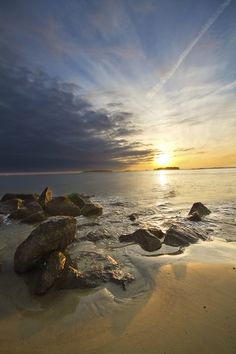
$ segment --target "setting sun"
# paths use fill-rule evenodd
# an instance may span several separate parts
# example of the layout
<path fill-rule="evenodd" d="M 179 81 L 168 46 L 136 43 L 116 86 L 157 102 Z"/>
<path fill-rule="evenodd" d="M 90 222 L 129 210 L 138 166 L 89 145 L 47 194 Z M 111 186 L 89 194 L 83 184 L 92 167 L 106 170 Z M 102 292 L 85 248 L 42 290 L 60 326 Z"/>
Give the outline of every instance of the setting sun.
<path fill-rule="evenodd" d="M 168 165 L 168 163 L 169 165 L 171 161 L 171 157 L 170 154 L 166 153 L 161 153 L 160 155 L 156 156 L 155 161 L 158 165 L 163 167 Z"/>

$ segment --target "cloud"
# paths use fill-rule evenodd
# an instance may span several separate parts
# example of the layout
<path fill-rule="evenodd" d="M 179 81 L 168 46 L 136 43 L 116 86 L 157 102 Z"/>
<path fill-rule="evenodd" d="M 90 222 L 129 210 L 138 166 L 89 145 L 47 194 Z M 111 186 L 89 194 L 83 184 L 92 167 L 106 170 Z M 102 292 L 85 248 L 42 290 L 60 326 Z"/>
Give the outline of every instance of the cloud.
<path fill-rule="evenodd" d="M 0 117 L 1 115 L 0 148 L 1 171 L 52 170 L 98 168 L 121 168 L 130 164 L 151 159 L 154 153 L 152 148 L 129 138 L 136 134 L 137 130 L 132 120 L 132 114 L 127 111 L 117 110 L 113 113 L 102 109 L 97 109 L 85 98 L 80 96 L 81 87 L 73 83 L 67 82 L 51 77 L 41 70 L 32 71 L 24 67 L 8 65 L 8 51 L 5 49 L 5 61 L 3 56 L 0 62 Z"/>

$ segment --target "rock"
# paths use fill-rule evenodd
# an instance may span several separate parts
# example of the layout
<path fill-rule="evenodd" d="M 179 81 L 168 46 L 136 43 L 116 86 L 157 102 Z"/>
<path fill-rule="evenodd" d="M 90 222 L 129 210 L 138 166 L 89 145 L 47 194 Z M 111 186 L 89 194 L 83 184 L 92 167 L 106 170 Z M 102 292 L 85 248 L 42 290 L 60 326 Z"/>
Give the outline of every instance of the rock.
<path fill-rule="evenodd" d="M 197 211 L 193 212 L 194 213 L 188 215 L 187 219 L 191 221 L 197 222 L 202 220 L 198 212 Z"/>
<path fill-rule="evenodd" d="M 196 243 L 199 239 L 203 240 L 207 240 L 207 236 L 202 230 L 184 225 L 176 224 L 174 224 L 167 230 L 164 242 L 167 245 L 179 247 L 177 246 L 187 246 L 191 244 L 192 243 Z"/>
<path fill-rule="evenodd" d="M 64 272 L 64 273 L 57 285 L 57 288 L 61 289 L 65 289 L 84 288 L 93 288 L 97 286 L 98 285 L 94 282 L 87 279 L 85 275 L 83 274 L 77 269 L 69 265 Z"/>
<path fill-rule="evenodd" d="M 23 206 L 23 200 L 16 198 L 15 199 L 11 199 L 0 202 L 0 214 L 9 214 L 13 212 Z"/>
<path fill-rule="evenodd" d="M 68 197 L 61 196 L 59 197 L 55 197 L 50 201 L 46 204 L 45 209 L 48 214 L 52 216 L 62 215 L 67 216 L 77 216 L 81 215 L 81 211 L 80 208 L 73 203 L 71 201 Z"/>
<path fill-rule="evenodd" d="M 43 208 L 52 200 L 53 193 L 51 189 L 47 187 L 46 187 L 42 193 L 41 194 L 38 201 Z"/>
<path fill-rule="evenodd" d="M 134 233 L 126 235 L 121 235 L 119 238 L 120 242 L 133 242 L 137 243 L 145 250 L 151 252 L 157 250 L 161 248 L 162 244 L 158 237 L 151 233 L 149 230 L 145 229 L 139 229 L 134 232 Z"/>
<path fill-rule="evenodd" d="M 129 215 L 128 214 L 128 218 L 132 221 L 134 221 L 138 218 L 138 214 L 137 213 L 133 213 Z"/>
<path fill-rule="evenodd" d="M 76 205 L 80 208 L 84 208 L 83 207 L 86 203 L 90 201 L 89 198 L 89 196 L 87 196 L 77 193 L 72 193 L 68 195 L 68 198 Z"/>
<path fill-rule="evenodd" d="M 23 223 L 33 224 L 34 223 L 40 223 L 46 220 L 47 218 L 45 214 L 43 214 L 45 213 L 40 211 L 38 212 L 37 212 L 26 217 L 22 220 L 20 221 Z"/>
<path fill-rule="evenodd" d="M 62 252 L 58 251 L 53 251 L 45 260 L 43 266 L 42 271 L 38 280 L 37 285 L 35 290 L 35 294 L 41 295 L 45 293 L 48 289 L 52 287 L 56 281 L 60 278 L 65 267 L 66 259 L 65 255 Z"/>
<path fill-rule="evenodd" d="M 97 203 L 93 203 L 92 201 L 87 201 L 83 207 L 82 206 L 81 213 L 84 216 L 90 217 L 88 216 L 98 216 L 102 215 L 103 211 L 103 209 L 101 205 Z"/>
<path fill-rule="evenodd" d="M 62 217 L 52 217 L 35 228 L 31 233 L 28 238 L 19 245 L 16 250 L 14 258 L 14 268 L 16 272 L 21 273 L 28 271 L 32 268 L 48 253 L 55 250 L 63 250 L 71 243 L 75 240 L 76 226 L 76 219 L 72 217 L 60 216 Z"/>
<path fill-rule="evenodd" d="M 20 199 L 26 202 L 38 201 L 39 195 L 35 193 L 33 194 L 23 194 L 19 193 L 15 194 L 11 193 L 7 193 L 2 197 L 1 201 L 6 201 L 12 199 Z"/>
<path fill-rule="evenodd" d="M 9 215 L 9 218 L 14 219 L 22 219 L 27 218 L 36 213 L 43 213 L 43 210 L 41 206 L 38 202 L 34 201 L 26 204 L 27 205 L 23 207 L 16 210 Z"/>
<path fill-rule="evenodd" d="M 197 202 L 193 204 L 190 210 L 188 215 L 192 215 L 195 212 L 197 212 L 200 218 L 204 216 L 209 215 L 211 212 L 205 205 L 200 202 Z"/>
<path fill-rule="evenodd" d="M 160 228 L 156 227 L 149 227 L 148 230 L 149 232 L 160 239 L 164 237 L 164 233 L 163 232 Z"/>
<path fill-rule="evenodd" d="M 96 252 L 89 252 L 81 251 L 73 262 L 74 263 L 76 262 L 75 268 L 78 268 L 85 278 L 88 281 L 94 284 L 98 285 L 102 282 L 112 281 L 119 284 L 124 288 L 126 284 L 134 280 L 134 276 L 131 274 L 122 270 L 121 267 L 115 259 L 108 255 L 103 255 Z"/>
<path fill-rule="evenodd" d="M 81 238 L 81 240 L 85 240 L 93 242 L 96 242 L 104 239 L 108 239 L 112 237 L 111 236 L 109 232 L 105 229 L 101 228 L 103 229 L 98 229 L 94 231 L 89 232 L 85 237 Z"/>

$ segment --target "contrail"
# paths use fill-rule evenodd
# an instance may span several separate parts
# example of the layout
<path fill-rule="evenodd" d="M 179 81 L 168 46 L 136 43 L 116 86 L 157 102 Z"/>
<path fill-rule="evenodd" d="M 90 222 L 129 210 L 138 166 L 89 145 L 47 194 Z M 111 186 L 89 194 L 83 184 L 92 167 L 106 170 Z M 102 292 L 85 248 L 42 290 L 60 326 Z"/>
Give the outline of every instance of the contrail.
<path fill-rule="evenodd" d="M 200 40 L 223 12 L 230 4 L 232 0 L 227 0 L 219 6 L 215 13 L 212 15 L 200 31 L 196 37 L 183 52 L 176 63 L 173 67 L 161 81 L 161 83 L 159 83 L 152 88 L 147 94 L 150 98 L 154 96 L 154 94 L 158 92 L 172 77 L 188 55 L 189 55 L 192 50 Z"/>

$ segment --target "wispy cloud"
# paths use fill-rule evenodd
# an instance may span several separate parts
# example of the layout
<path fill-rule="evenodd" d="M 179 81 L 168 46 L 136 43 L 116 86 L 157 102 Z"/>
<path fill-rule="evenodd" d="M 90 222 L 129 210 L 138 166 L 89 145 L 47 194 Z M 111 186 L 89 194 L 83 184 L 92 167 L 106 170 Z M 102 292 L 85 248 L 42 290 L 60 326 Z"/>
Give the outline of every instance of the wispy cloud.
<path fill-rule="evenodd" d="M 215 22 L 223 12 L 230 4 L 232 0 L 228 0 L 224 2 L 217 8 L 217 9 L 215 13 L 210 17 L 206 23 L 202 28 L 198 34 L 194 39 L 181 54 L 174 66 L 171 69 L 166 75 L 165 77 L 161 79 L 161 82 L 156 85 L 148 92 L 148 96 L 151 97 L 158 93 L 158 92 L 173 76 L 184 61 L 201 39 Z"/>

